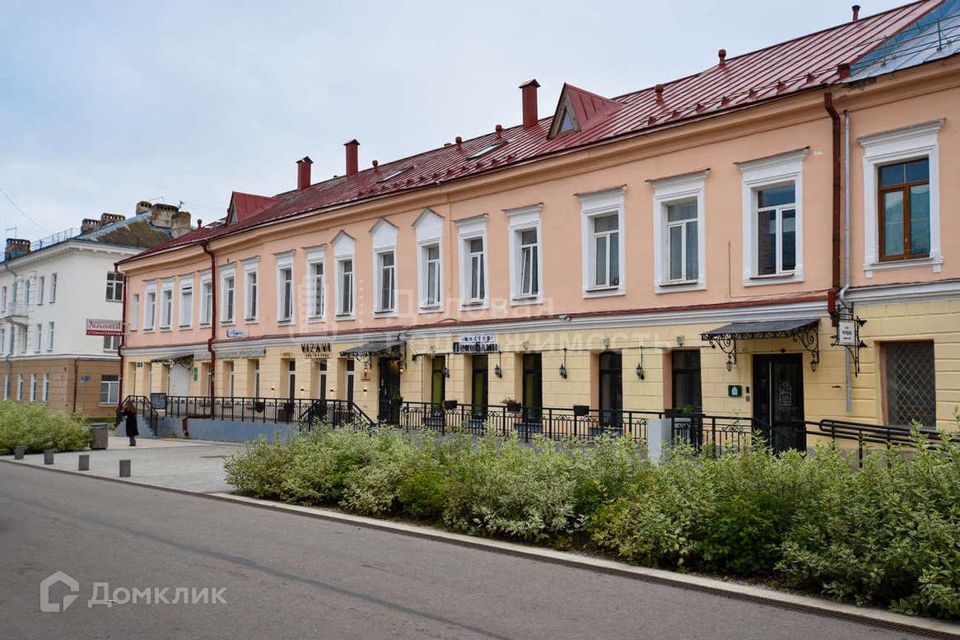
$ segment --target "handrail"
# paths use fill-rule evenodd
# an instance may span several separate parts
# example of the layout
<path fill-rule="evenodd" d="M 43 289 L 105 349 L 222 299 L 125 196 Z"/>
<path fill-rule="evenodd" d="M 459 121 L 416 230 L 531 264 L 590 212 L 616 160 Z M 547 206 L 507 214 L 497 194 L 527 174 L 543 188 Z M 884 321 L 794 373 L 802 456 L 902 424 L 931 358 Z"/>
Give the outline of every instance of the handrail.
<path fill-rule="evenodd" d="M 128 401 L 132 402 L 137 408 L 138 413 L 147 416 L 147 422 L 155 438 L 158 434 L 158 430 L 159 414 L 153 406 L 151 400 L 147 396 L 128 395 L 124 400 L 120 407 Z"/>

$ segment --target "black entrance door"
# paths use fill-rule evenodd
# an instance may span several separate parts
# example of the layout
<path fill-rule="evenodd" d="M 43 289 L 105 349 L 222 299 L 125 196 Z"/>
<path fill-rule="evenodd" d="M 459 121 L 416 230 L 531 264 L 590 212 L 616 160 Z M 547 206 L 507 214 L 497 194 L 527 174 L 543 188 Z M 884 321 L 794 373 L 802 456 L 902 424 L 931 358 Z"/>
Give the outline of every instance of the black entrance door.
<path fill-rule="evenodd" d="M 754 418 L 761 424 L 769 443 L 776 452 L 792 449 L 806 450 L 805 428 L 801 423 L 804 419 L 803 369 L 802 354 L 765 354 L 753 356 L 754 400 Z"/>
<path fill-rule="evenodd" d="M 471 418 L 478 420 L 485 420 L 487 415 L 488 395 L 488 356 L 479 354 L 471 356 L 471 402 L 472 406 L 471 413 Z"/>
<path fill-rule="evenodd" d="M 531 425 L 539 425 L 542 417 L 542 359 L 539 353 L 529 353 L 522 356 L 522 399 L 524 423 Z"/>
<path fill-rule="evenodd" d="M 621 425 L 622 401 L 622 356 L 620 352 L 604 352 L 599 355 L 599 396 L 600 424 L 604 427 Z"/>
<path fill-rule="evenodd" d="M 379 358 L 379 391 L 378 422 L 395 425 L 399 423 L 400 399 L 400 379 L 399 360 L 395 358 Z"/>

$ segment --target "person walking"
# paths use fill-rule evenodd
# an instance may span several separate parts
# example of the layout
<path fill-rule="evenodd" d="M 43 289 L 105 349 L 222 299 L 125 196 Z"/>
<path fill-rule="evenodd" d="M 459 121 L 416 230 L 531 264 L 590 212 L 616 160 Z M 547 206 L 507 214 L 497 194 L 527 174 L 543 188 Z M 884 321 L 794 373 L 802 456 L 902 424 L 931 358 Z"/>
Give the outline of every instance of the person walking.
<path fill-rule="evenodd" d="M 135 405 L 129 398 L 124 404 L 122 408 L 121 415 L 125 422 L 125 427 L 126 433 L 129 439 L 129 446 L 136 446 L 136 436 L 139 435 L 137 416 L 137 410 Z"/>

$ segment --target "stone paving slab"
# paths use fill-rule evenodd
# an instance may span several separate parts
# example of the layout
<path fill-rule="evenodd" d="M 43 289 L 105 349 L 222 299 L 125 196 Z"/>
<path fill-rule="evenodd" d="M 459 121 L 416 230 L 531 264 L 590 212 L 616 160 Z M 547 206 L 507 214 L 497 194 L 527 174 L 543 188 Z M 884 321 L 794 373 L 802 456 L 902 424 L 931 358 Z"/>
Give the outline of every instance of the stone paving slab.
<path fill-rule="evenodd" d="M 81 473 L 119 479 L 119 462 L 122 458 L 131 460 L 132 477 L 120 479 L 130 482 L 199 493 L 228 492 L 233 489 L 226 483 L 223 463 L 227 458 L 242 450 L 243 445 L 237 444 L 191 440 L 137 438 L 137 447 L 129 447 L 127 439 L 122 437 L 110 437 L 107 450 L 60 453 L 55 454 L 55 463 L 51 468 L 77 472 L 80 454 L 90 455 L 90 471 Z M 20 464 L 43 466 L 43 454 L 28 454 Z M 12 455 L 1 456 L 6 460 L 14 460 Z"/>

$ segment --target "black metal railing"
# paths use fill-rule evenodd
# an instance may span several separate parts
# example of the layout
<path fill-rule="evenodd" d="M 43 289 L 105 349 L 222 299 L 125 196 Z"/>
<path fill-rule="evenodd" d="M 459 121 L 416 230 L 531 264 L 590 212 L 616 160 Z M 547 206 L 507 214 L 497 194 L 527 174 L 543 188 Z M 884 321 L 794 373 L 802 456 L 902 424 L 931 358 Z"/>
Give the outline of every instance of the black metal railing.
<path fill-rule="evenodd" d="M 649 419 L 663 417 L 661 412 L 622 410 L 604 410 L 581 407 L 562 408 L 459 404 L 453 401 L 442 404 L 419 402 L 403 402 L 400 407 L 398 427 L 409 430 L 424 429 L 436 430 L 442 433 L 460 431 L 476 434 L 491 432 L 504 436 L 514 433 L 526 441 L 538 436 L 556 440 L 569 438 L 587 440 L 606 435 L 625 437 L 641 442 L 646 436 L 646 424 Z"/>
<path fill-rule="evenodd" d="M 334 428 L 349 427 L 361 429 L 377 427 L 377 423 L 353 402 L 339 399 L 321 400 L 315 400 L 297 417 L 303 431 L 311 431 L 314 425 L 322 423 Z"/>
<path fill-rule="evenodd" d="M 144 422 L 156 438 L 158 434 L 159 413 L 152 405 L 150 398 L 144 396 L 130 395 L 124 399 L 123 405 L 130 401 L 135 406 L 138 416 L 142 417 Z"/>
<path fill-rule="evenodd" d="M 230 421 L 269 423 L 287 423 L 298 422 L 302 413 L 313 404 L 314 399 L 290 398 L 181 396 L 166 396 L 165 416 L 173 418 L 205 418 Z"/>

